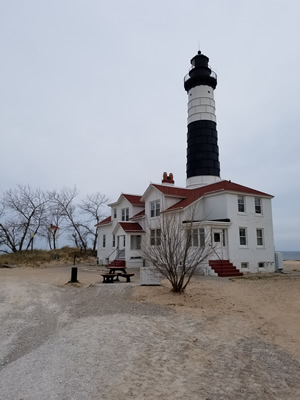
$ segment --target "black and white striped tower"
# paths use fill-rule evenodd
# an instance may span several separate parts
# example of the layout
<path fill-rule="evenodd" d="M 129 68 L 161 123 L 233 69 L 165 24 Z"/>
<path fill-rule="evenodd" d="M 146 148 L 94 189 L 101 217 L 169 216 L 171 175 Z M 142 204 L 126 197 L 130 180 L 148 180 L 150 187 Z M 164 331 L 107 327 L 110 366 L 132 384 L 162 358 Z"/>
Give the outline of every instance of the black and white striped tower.
<path fill-rule="evenodd" d="M 215 110 L 214 91 L 217 85 L 217 75 L 213 72 L 208 64 L 209 58 L 198 51 L 197 55 L 191 59 L 191 69 L 184 79 L 184 87 L 188 95 L 188 122 L 187 145 L 187 176 L 186 187 L 191 189 L 220 181 L 220 170 L 218 141 Z"/>

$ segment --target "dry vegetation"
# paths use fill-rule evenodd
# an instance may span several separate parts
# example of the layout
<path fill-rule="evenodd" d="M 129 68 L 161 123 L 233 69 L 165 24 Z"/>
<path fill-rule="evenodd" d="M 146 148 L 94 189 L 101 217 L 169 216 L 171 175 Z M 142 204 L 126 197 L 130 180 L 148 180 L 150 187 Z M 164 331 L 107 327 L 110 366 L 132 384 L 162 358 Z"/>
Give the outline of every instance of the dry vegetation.
<path fill-rule="evenodd" d="M 82 251 L 78 248 L 66 247 L 62 247 L 64 248 L 47 251 L 48 250 L 32 250 L 34 251 L 27 250 L 14 253 L 0 255 L 0 265 L 20 266 L 39 267 L 47 266 L 49 263 L 53 263 L 61 265 L 74 263 L 74 255 L 76 258 L 76 264 L 82 262 L 90 262 L 91 258 L 95 259 L 95 254 L 92 250 Z"/>

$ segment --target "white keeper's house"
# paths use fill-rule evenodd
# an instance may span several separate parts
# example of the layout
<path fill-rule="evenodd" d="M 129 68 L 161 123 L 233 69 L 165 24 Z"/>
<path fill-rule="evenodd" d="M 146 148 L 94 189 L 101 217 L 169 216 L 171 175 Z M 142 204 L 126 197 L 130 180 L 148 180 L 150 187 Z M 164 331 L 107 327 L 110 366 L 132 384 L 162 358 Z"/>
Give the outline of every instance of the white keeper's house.
<path fill-rule="evenodd" d="M 239 275 L 246 272 L 271 272 L 275 270 L 275 253 L 272 216 L 272 195 L 220 178 L 219 150 L 215 111 L 214 90 L 217 84 L 217 77 L 208 64 L 209 59 L 199 51 L 197 55 L 192 58 L 190 72 L 184 77 L 184 86 L 188 96 L 187 162 L 186 167 L 187 179 L 185 188 L 175 186 L 172 174 L 163 173 L 161 184 L 151 183 L 142 195 L 121 194 L 118 200 L 110 205 L 112 214 L 97 225 L 98 233 L 98 259 L 101 264 L 108 264 L 115 260 L 121 260 L 128 268 L 144 266 L 140 251 L 142 238 L 149 241 L 149 246 L 156 245 L 160 242 L 160 229 L 156 229 L 157 223 L 163 213 L 179 213 L 180 221 L 186 221 L 193 214 L 193 232 L 192 246 L 206 246 L 208 237 L 213 250 L 207 262 L 206 269 L 211 275 L 228 276 Z"/>

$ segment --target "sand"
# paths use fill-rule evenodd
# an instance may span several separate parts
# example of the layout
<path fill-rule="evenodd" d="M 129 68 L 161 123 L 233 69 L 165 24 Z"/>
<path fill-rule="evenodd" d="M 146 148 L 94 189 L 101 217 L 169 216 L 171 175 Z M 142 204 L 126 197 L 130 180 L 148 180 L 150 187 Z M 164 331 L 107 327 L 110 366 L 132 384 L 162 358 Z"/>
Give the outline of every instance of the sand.
<path fill-rule="evenodd" d="M 0 400 L 83 399 L 149 399 L 261 400 L 280 399 L 295 400 L 300 398 L 300 262 L 285 262 L 285 274 L 252 275 L 242 279 L 233 279 L 209 277 L 197 277 L 192 281 L 184 295 L 173 295 L 166 280 L 158 287 L 139 287 L 139 275 L 137 270 L 132 283 L 101 284 L 101 268 L 94 265 L 80 265 L 78 277 L 81 282 L 76 285 L 66 284 L 70 278 L 71 265 L 66 267 L 54 265 L 38 269 L 28 268 L 0 269 L 0 332 L 2 340 L 0 346 Z"/>

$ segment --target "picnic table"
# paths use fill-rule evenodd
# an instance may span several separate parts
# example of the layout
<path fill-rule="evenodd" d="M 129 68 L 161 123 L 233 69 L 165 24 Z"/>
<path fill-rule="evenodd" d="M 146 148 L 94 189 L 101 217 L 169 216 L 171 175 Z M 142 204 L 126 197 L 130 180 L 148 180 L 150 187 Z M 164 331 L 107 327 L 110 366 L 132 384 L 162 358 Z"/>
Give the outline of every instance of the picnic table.
<path fill-rule="evenodd" d="M 135 273 L 127 273 L 126 268 L 125 266 L 112 266 L 110 265 L 105 268 L 109 269 L 109 273 L 102 274 L 103 279 L 103 283 L 112 283 L 115 281 L 119 281 L 119 277 L 124 277 L 126 278 L 126 282 L 130 282 L 130 278 L 135 275 L 133 274 Z"/>

